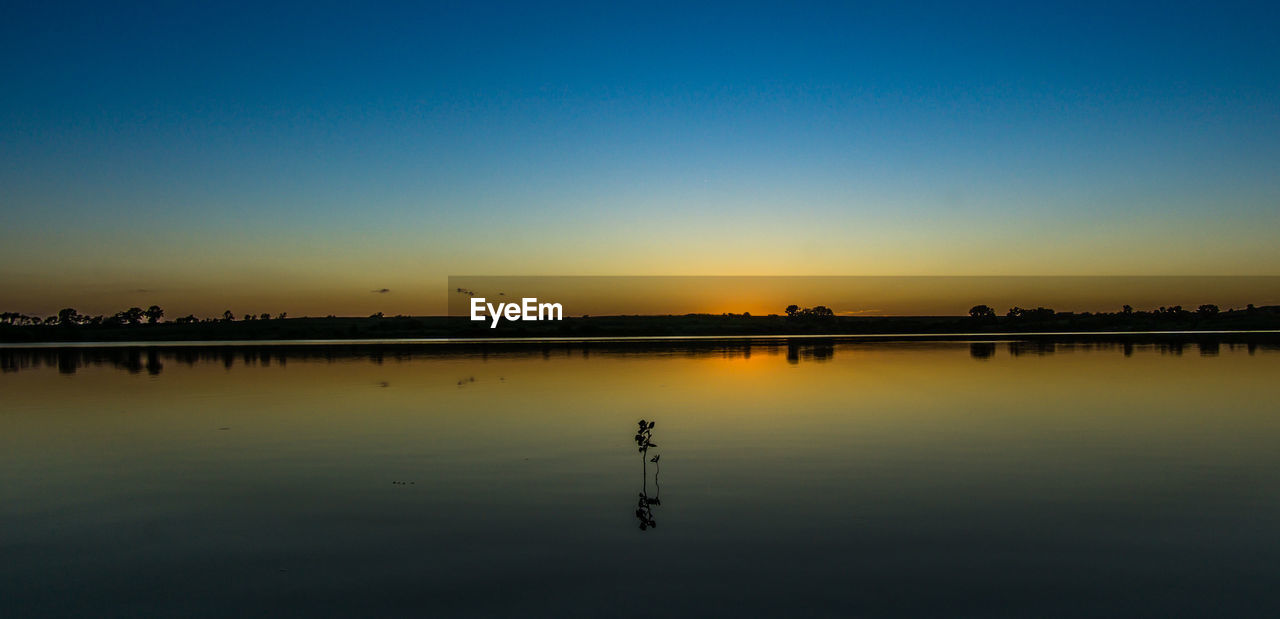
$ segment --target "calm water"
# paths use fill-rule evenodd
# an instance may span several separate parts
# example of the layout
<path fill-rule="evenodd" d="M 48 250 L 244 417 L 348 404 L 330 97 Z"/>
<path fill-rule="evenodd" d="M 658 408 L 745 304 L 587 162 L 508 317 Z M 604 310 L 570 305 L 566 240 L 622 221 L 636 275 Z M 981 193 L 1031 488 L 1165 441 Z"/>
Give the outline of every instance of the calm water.
<path fill-rule="evenodd" d="M 806 343 L 620 346 L 570 344 L 482 353 L 452 349 L 161 349 L 0 351 L 0 615 L 184 616 L 375 615 L 432 616 L 910 615 L 923 616 L 1275 616 L 1280 605 L 1280 351 L 1268 346 L 969 343 Z M 638 454 L 634 429 L 641 418 L 656 421 L 648 454 Z"/>

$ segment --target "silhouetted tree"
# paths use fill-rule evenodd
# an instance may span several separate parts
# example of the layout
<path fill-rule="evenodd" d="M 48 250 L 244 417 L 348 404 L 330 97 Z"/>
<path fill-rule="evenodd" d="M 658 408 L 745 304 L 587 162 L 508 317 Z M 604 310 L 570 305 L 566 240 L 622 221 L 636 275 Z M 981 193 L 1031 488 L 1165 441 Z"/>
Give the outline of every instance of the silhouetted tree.
<path fill-rule="evenodd" d="M 1126 315 L 1131 315 L 1133 312 L 1133 308 L 1129 305 L 1127 304 L 1122 306 L 1122 313 Z"/>
<path fill-rule="evenodd" d="M 80 322 L 80 315 L 72 308 L 64 308 L 58 312 L 58 321 L 64 326 L 72 326 Z"/>
<path fill-rule="evenodd" d="M 269 320 L 270 318 L 270 314 L 268 313 L 261 313 L 259 317 L 260 320 Z"/>
<path fill-rule="evenodd" d="M 974 320 L 987 321 L 996 318 L 996 313 L 994 309 L 984 304 L 974 306 L 969 310 L 969 314 Z"/>
<path fill-rule="evenodd" d="M 1198 307 L 1197 312 L 1201 317 L 1211 317 L 1215 316 L 1220 312 L 1219 307 L 1213 304 L 1203 304 Z"/>
<path fill-rule="evenodd" d="M 1010 309 L 1006 315 L 1009 318 L 1021 320 L 1029 320 L 1040 321 L 1052 319 L 1056 313 L 1052 308 L 1038 307 L 1035 309 L 1027 309 L 1016 307 Z"/>
<path fill-rule="evenodd" d="M 791 305 L 786 308 L 787 317 L 792 320 L 828 319 L 834 317 L 834 313 L 831 309 L 821 305 L 810 308 L 799 309 L 797 305 Z"/>
<path fill-rule="evenodd" d="M 143 312 L 149 324 L 157 324 L 164 315 L 164 310 L 157 305 L 152 305 Z"/>
<path fill-rule="evenodd" d="M 287 314 L 286 312 L 282 312 L 278 314 L 276 318 L 280 320 L 282 320 L 286 318 Z"/>
<path fill-rule="evenodd" d="M 128 324 L 135 325 L 140 324 L 145 314 L 144 310 L 138 307 L 132 307 L 120 314 Z"/>
<path fill-rule="evenodd" d="M 235 320 L 234 314 L 230 310 L 226 310 L 223 314 L 223 321 L 230 322 Z"/>

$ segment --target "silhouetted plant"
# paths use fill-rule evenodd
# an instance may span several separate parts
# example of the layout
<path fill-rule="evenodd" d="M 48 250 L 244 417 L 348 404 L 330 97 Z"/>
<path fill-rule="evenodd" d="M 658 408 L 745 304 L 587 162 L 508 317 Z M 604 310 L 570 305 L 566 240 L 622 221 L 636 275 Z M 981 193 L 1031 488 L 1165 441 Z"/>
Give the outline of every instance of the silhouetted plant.
<path fill-rule="evenodd" d="M 638 421 L 638 427 L 635 438 L 642 461 L 642 490 L 639 494 L 635 514 L 639 522 L 639 529 L 644 530 L 656 527 L 656 521 L 653 514 L 653 507 L 660 505 L 659 464 L 660 454 L 656 454 L 650 458 L 646 458 L 648 450 L 657 446 L 652 440 L 652 431 L 656 422 L 643 420 Z M 650 497 L 647 492 L 647 465 L 650 461 L 655 464 L 655 495 Z"/>
<path fill-rule="evenodd" d="M 652 435 L 652 430 L 655 426 L 655 422 L 647 422 L 643 419 L 638 422 L 638 430 L 635 439 L 641 454 L 645 454 L 650 447 L 658 446 L 651 441 Z"/>
<path fill-rule="evenodd" d="M 157 305 L 153 305 L 143 312 L 149 324 L 157 324 L 164 315 L 164 310 Z"/>

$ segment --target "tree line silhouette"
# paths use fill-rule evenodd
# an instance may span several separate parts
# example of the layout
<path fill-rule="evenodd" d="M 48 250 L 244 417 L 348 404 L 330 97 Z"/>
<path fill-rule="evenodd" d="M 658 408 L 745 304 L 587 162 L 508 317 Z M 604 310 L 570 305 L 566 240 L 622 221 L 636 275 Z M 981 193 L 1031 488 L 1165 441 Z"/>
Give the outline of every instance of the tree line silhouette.
<path fill-rule="evenodd" d="M 151 305 L 146 309 L 132 307 L 109 316 L 103 315 L 92 316 L 81 314 L 74 308 L 63 308 L 57 314 L 44 317 L 26 315 L 18 312 L 0 312 L 0 324 L 19 326 L 62 326 L 66 327 L 83 326 L 124 327 L 144 324 L 158 324 L 162 322 L 165 315 L 164 309 L 157 305 Z M 228 309 L 218 318 L 198 318 L 192 314 L 174 319 L 172 323 L 179 324 L 230 322 L 236 321 L 235 315 Z M 243 321 L 266 320 L 273 319 L 271 313 L 243 314 Z M 287 315 L 284 311 L 274 316 L 274 319 L 285 319 Z"/>
<path fill-rule="evenodd" d="M 979 332 L 1201 330 L 1267 331 L 1280 329 L 1280 305 L 1225 309 L 1206 303 L 1192 309 L 1173 304 L 1142 312 L 1127 304 L 1112 312 L 1069 312 L 1046 307 L 1011 307 L 1001 312 L 989 304 L 971 306 L 966 314 L 920 316 L 838 315 L 827 305 L 805 308 L 792 304 L 784 309 L 785 315 L 707 314 L 568 317 L 562 321 L 517 324 L 500 335 L 510 337 L 742 336 L 887 334 L 891 333 L 948 334 Z M 227 309 L 219 316 L 199 318 L 190 314 L 172 319 L 160 305 L 130 308 L 110 315 L 86 316 L 70 306 L 48 317 L 29 316 L 16 312 L 0 312 L 0 342 L 101 341 L 409 338 L 428 337 L 492 337 L 492 331 L 462 316 L 388 316 L 376 313 L 366 317 L 289 317 L 286 313 L 236 314 Z"/>
<path fill-rule="evenodd" d="M 1212 304 L 1202 304 L 1193 311 L 1187 310 L 1180 305 L 1164 306 L 1148 311 L 1135 311 L 1131 305 L 1124 304 L 1119 312 L 1058 312 L 1051 308 L 1042 307 L 1026 308 L 1015 306 L 1008 309 L 1002 317 L 990 305 L 980 304 L 970 308 L 967 315 L 975 321 L 991 323 L 1000 322 L 1002 318 L 1009 321 L 1040 322 L 1058 318 L 1079 317 L 1087 318 L 1099 317 L 1156 318 L 1176 319 L 1211 318 L 1221 314 L 1219 306 Z M 787 320 L 802 321 L 829 320 L 836 317 L 832 309 L 822 305 L 806 309 L 792 303 L 784 309 Z M 1276 306 L 1258 307 L 1249 303 L 1243 310 L 1228 310 L 1228 313 L 1241 312 L 1252 314 L 1265 312 L 1276 313 L 1280 308 Z"/>
<path fill-rule="evenodd" d="M 1047 307 L 1025 308 L 1017 306 L 1010 308 L 1001 316 L 990 305 L 980 304 L 969 308 L 968 315 L 973 321 L 991 323 L 1008 321 L 1021 322 L 1038 322 L 1067 317 L 1161 318 L 1172 319 L 1211 318 L 1223 313 L 1216 304 L 1202 304 L 1194 310 L 1187 310 L 1180 305 L 1164 306 L 1148 311 L 1138 311 L 1126 304 L 1117 312 L 1059 312 Z M 70 307 L 61 309 L 57 314 L 43 317 L 13 312 L 0 312 L 0 325 L 25 326 L 95 326 L 118 327 L 163 323 L 167 312 L 157 304 L 146 308 L 132 307 L 109 316 L 104 315 L 88 316 Z M 833 320 L 836 312 L 822 304 L 807 309 L 793 304 L 785 308 L 785 318 L 789 321 L 803 322 Z M 175 324 L 237 322 L 236 314 L 227 309 L 221 316 L 200 318 L 190 314 L 171 320 Z M 274 315 L 267 313 L 241 315 L 241 322 L 287 319 L 286 311 Z M 1278 306 L 1255 307 L 1252 303 L 1242 310 L 1231 309 L 1224 313 L 1277 313 Z M 385 317 L 381 311 L 368 316 L 371 320 Z M 749 312 L 741 315 L 728 314 L 724 316 L 750 318 Z"/>
<path fill-rule="evenodd" d="M 822 305 L 820 305 L 810 308 L 805 308 L 801 309 L 798 305 L 793 304 L 786 307 L 784 311 L 789 320 L 822 320 L 834 318 L 834 311 Z"/>
<path fill-rule="evenodd" d="M 1157 309 L 1148 311 L 1135 311 L 1130 305 L 1124 304 L 1119 312 L 1057 312 L 1051 308 L 1039 307 L 1032 309 L 1015 306 L 1008 309 L 1002 318 L 1013 321 L 1038 322 L 1067 317 L 1081 317 L 1169 319 L 1213 318 L 1222 312 L 1216 304 L 1203 304 L 1193 311 L 1186 310 L 1180 305 L 1162 306 Z M 982 303 L 969 309 L 969 317 L 975 321 L 985 323 L 994 323 L 1000 321 L 995 309 Z M 1228 310 L 1229 314 L 1239 311 L 1249 314 L 1256 314 L 1263 310 L 1272 311 L 1274 307 L 1258 308 L 1253 304 L 1248 304 L 1244 310 Z"/>

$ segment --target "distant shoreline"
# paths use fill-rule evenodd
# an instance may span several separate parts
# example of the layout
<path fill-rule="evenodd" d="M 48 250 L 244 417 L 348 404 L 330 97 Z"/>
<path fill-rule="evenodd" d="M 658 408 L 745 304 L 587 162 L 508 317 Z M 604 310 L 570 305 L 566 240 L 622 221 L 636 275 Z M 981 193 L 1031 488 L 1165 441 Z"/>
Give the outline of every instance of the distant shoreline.
<path fill-rule="evenodd" d="M 783 334 L 761 335 L 543 337 L 439 338 L 331 339 L 263 340 L 163 340 L 8 342 L 0 343 L 1 350 L 80 348 L 175 348 L 304 347 L 381 348 L 385 347 L 520 346 L 567 344 L 657 344 L 774 343 L 796 340 L 849 342 L 997 342 L 1020 341 L 1107 342 L 1146 343 L 1180 341 L 1257 341 L 1280 342 L 1280 329 L 1265 330 L 1236 330 L 1044 332 L 905 333 L 863 334 Z"/>
<path fill-rule="evenodd" d="M 692 314 L 668 316 L 614 316 L 568 317 L 561 321 L 505 323 L 493 330 L 487 324 L 456 316 L 339 318 L 267 318 L 248 320 L 160 321 L 155 323 L 111 324 L 0 324 L 0 343 L 50 345 L 140 343 L 302 343 L 383 342 L 412 343 L 543 341 L 549 342 L 645 339 L 653 340 L 824 337 L 884 339 L 990 339 L 1135 337 L 1184 338 L 1209 337 L 1274 337 L 1280 330 L 1280 308 L 1267 307 L 1209 313 L 1181 311 L 1092 314 L 1055 313 L 1050 310 L 1029 311 L 1019 316 L 837 316 L 823 315 L 769 316 Z"/>

